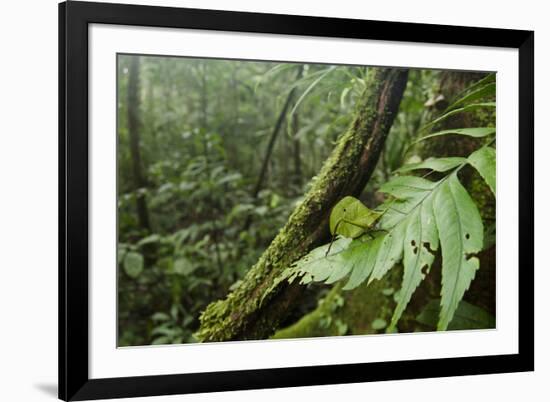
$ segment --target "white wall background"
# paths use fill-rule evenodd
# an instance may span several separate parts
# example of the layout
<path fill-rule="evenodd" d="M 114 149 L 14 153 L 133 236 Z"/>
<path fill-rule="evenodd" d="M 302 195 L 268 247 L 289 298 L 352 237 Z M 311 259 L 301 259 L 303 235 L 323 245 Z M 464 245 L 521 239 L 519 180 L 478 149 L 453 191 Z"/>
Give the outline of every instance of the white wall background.
<path fill-rule="evenodd" d="M 0 198 L 0 401 L 46 401 L 55 399 L 57 373 L 57 0 L 26 0 L 2 3 L 0 19 Z M 547 380 L 550 376 L 550 347 L 545 339 L 550 327 L 546 312 L 550 306 L 546 289 L 550 274 L 544 253 L 549 238 L 543 225 L 549 224 L 550 191 L 547 184 L 550 142 L 548 113 L 550 82 L 550 33 L 545 2 L 532 0 L 518 2 L 466 0 L 447 2 L 432 0 L 394 0 L 390 2 L 295 0 L 261 2 L 250 0 L 180 0 L 140 1 L 134 3 L 264 12 L 495 27 L 535 30 L 536 56 L 536 207 L 536 336 L 536 373 L 529 373 L 297 388 L 134 399 L 132 401 L 221 401 L 342 400 L 347 399 L 447 401 L 480 400 L 545 400 L 547 396 Z"/>

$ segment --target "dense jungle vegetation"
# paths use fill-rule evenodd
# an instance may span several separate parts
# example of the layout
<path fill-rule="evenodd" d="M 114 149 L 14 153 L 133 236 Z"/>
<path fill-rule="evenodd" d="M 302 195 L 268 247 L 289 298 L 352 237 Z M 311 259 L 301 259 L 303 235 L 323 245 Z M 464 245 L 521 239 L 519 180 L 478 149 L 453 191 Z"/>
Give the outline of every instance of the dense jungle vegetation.
<path fill-rule="evenodd" d="M 184 58 L 118 55 L 118 346 L 257 339 L 484 328 L 495 327 L 495 203 L 496 185 L 495 74 L 485 73 Z"/>

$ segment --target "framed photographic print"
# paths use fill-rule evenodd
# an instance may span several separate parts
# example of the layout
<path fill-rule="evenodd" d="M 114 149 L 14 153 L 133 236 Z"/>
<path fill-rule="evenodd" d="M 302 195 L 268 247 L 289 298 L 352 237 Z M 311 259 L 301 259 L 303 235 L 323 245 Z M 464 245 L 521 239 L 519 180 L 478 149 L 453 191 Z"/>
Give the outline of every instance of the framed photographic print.
<path fill-rule="evenodd" d="M 526 31 L 68 1 L 59 5 L 60 248 L 59 259 L 59 398 L 77 400 L 523 371 L 534 370 L 533 262 L 534 32 Z"/>

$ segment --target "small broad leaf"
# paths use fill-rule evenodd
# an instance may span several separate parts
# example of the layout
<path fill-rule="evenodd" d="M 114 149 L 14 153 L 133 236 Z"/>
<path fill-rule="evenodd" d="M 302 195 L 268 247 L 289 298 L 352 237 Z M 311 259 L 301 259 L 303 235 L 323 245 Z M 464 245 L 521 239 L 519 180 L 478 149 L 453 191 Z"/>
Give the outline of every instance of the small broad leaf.
<path fill-rule="evenodd" d="M 475 138 L 480 138 L 488 136 L 493 134 L 496 132 L 496 128 L 490 127 L 478 127 L 474 128 L 466 128 L 450 129 L 444 130 L 427 135 L 420 138 L 411 143 L 410 148 L 411 146 L 427 139 L 447 135 L 458 135 L 467 136 Z"/>
<path fill-rule="evenodd" d="M 387 327 L 387 322 L 382 318 L 376 318 L 371 324 L 372 329 L 377 330 L 381 330 Z"/>
<path fill-rule="evenodd" d="M 468 161 L 479 173 L 486 182 L 496 197 L 496 151 L 494 148 L 485 146 L 481 148 L 474 152 L 468 157 Z"/>
<path fill-rule="evenodd" d="M 238 181 L 242 179 L 242 175 L 239 173 L 230 173 L 218 179 L 216 182 L 217 185 L 223 185 L 223 184 L 235 181 Z"/>
<path fill-rule="evenodd" d="M 162 312 L 158 312 L 154 314 L 153 313 L 152 320 L 157 321 L 166 321 L 170 320 L 170 316 L 167 314 Z"/>
<path fill-rule="evenodd" d="M 471 255 L 480 251 L 483 246 L 483 226 L 480 215 L 475 204 L 459 181 L 455 172 L 439 188 L 433 202 L 434 212 L 442 250 L 442 272 L 441 311 L 437 330 L 445 330 L 450 322 L 459 303 L 474 277 L 479 265 L 479 260 Z"/>
<path fill-rule="evenodd" d="M 125 244 L 119 244 L 117 248 L 117 263 L 120 264 L 124 261 L 125 256 L 128 250 Z"/>
<path fill-rule="evenodd" d="M 190 275 L 197 267 L 190 262 L 187 258 L 181 257 L 183 258 L 178 258 L 174 263 L 174 264 L 173 268 L 175 273 L 184 276 Z"/>
<path fill-rule="evenodd" d="M 495 317 L 485 310 L 462 300 L 459 304 L 456 310 L 453 318 L 448 327 L 448 330 L 465 330 L 478 329 L 495 328 Z M 438 320 L 440 308 L 440 299 L 436 299 L 430 301 L 416 318 L 418 322 L 433 328 L 436 328 Z"/>
<path fill-rule="evenodd" d="M 160 235 L 156 234 L 152 234 L 140 240 L 137 244 L 138 246 L 142 246 L 153 243 L 159 242 L 161 239 Z"/>
<path fill-rule="evenodd" d="M 130 251 L 125 255 L 123 266 L 126 274 L 132 278 L 137 278 L 142 271 L 143 270 L 144 262 L 143 256 L 139 253 L 134 251 Z"/>
<path fill-rule="evenodd" d="M 375 222 L 379 219 L 382 213 L 371 210 L 355 197 L 347 196 L 335 205 L 330 216 L 330 228 L 331 234 L 338 234 L 350 238 L 355 238 L 364 233 L 364 231 L 373 226 Z"/>
<path fill-rule="evenodd" d="M 445 172 L 463 164 L 467 159 L 460 157 L 445 157 L 443 158 L 429 158 L 421 162 L 412 164 L 406 165 L 396 170 L 396 173 L 401 173 L 410 171 L 415 170 L 423 169 L 427 169 L 439 172 Z"/>

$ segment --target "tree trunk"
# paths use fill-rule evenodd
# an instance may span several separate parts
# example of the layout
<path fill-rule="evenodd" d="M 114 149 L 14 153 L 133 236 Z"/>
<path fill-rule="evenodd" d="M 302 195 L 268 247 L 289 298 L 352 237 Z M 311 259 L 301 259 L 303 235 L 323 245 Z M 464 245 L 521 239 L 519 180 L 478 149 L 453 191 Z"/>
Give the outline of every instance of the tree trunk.
<path fill-rule="evenodd" d="M 292 138 L 292 149 L 294 169 L 293 176 L 294 174 L 294 183 L 297 188 L 300 188 L 302 184 L 302 172 L 301 157 L 300 142 L 300 138 Z M 299 128 L 299 117 L 298 113 L 294 113 L 292 120 L 293 133 L 296 134 Z"/>
<path fill-rule="evenodd" d="M 342 284 L 336 284 L 319 303 L 317 308 L 292 325 L 275 333 L 273 339 L 367 334 L 384 332 L 384 328 L 378 329 L 372 325 L 377 318 L 389 323 L 396 304 L 393 298 L 393 293 L 401 288 L 402 266 L 396 266 L 381 279 L 370 284 L 364 283 L 356 289 L 349 291 L 342 290 Z M 414 293 L 398 324 L 399 332 L 412 332 L 430 329 L 417 322 L 416 317 L 430 300 L 439 298 L 441 286 L 441 257 L 437 256 L 430 273 Z M 495 314 L 495 246 L 479 253 L 480 267 L 473 282 L 464 297 L 465 300 Z M 422 157 L 467 156 L 479 147 L 479 140 L 461 136 L 445 136 L 430 141 L 417 151 Z M 484 75 L 449 71 L 442 73 L 439 92 L 442 98 L 429 113 L 435 118 L 449 105 L 453 97 L 474 82 L 481 79 Z M 484 221 L 484 226 L 489 225 L 494 217 L 495 200 L 491 192 L 480 177 L 473 171 L 465 168 L 461 180 L 476 203 Z M 464 113 L 447 120 L 432 131 L 458 128 L 494 125 L 494 114 Z"/>
<path fill-rule="evenodd" d="M 201 327 L 195 335 L 200 341 L 220 341 L 246 339 L 263 339 L 273 334 L 303 290 L 299 284 L 277 283 L 277 279 L 285 269 L 308 252 L 328 240 L 328 220 L 332 207 L 346 195 L 358 195 L 367 183 L 375 167 L 387 135 L 398 110 L 407 81 L 408 71 L 403 69 L 372 68 L 367 79 L 366 89 L 359 102 L 354 120 L 347 132 L 343 134 L 331 155 L 327 160 L 303 201 L 294 211 L 286 224 L 237 288 L 225 299 L 210 304 L 201 316 Z"/>
<path fill-rule="evenodd" d="M 252 192 L 252 198 L 256 199 L 261 190 L 268 172 L 268 169 L 275 143 L 286 117 L 289 108 L 296 92 L 296 87 L 293 87 L 289 93 L 281 110 L 269 140 L 263 160 L 258 178 Z M 252 222 L 252 216 L 248 215 L 243 226 L 242 231 L 248 230 Z M 299 67 L 296 79 L 300 78 L 303 72 L 303 66 Z"/>
<path fill-rule="evenodd" d="M 262 187 L 267 171 L 268 166 L 276 140 L 286 117 L 287 112 L 291 104 L 297 87 L 293 87 L 289 93 L 286 99 L 282 109 L 279 115 L 271 135 L 262 164 L 260 174 L 252 193 L 252 197 L 256 198 Z M 296 80 L 302 76 L 303 70 L 303 66 L 300 66 L 296 76 Z"/>
<path fill-rule="evenodd" d="M 140 121 L 139 114 L 140 106 L 139 85 L 140 63 L 140 58 L 136 56 L 131 58 L 129 69 L 128 86 L 128 128 L 130 143 L 130 150 L 132 162 L 134 185 L 134 189 L 136 193 L 136 203 L 139 226 L 147 232 L 151 231 L 149 216 L 145 196 L 141 191 L 146 185 L 142 169 L 142 162 L 140 148 Z"/>

